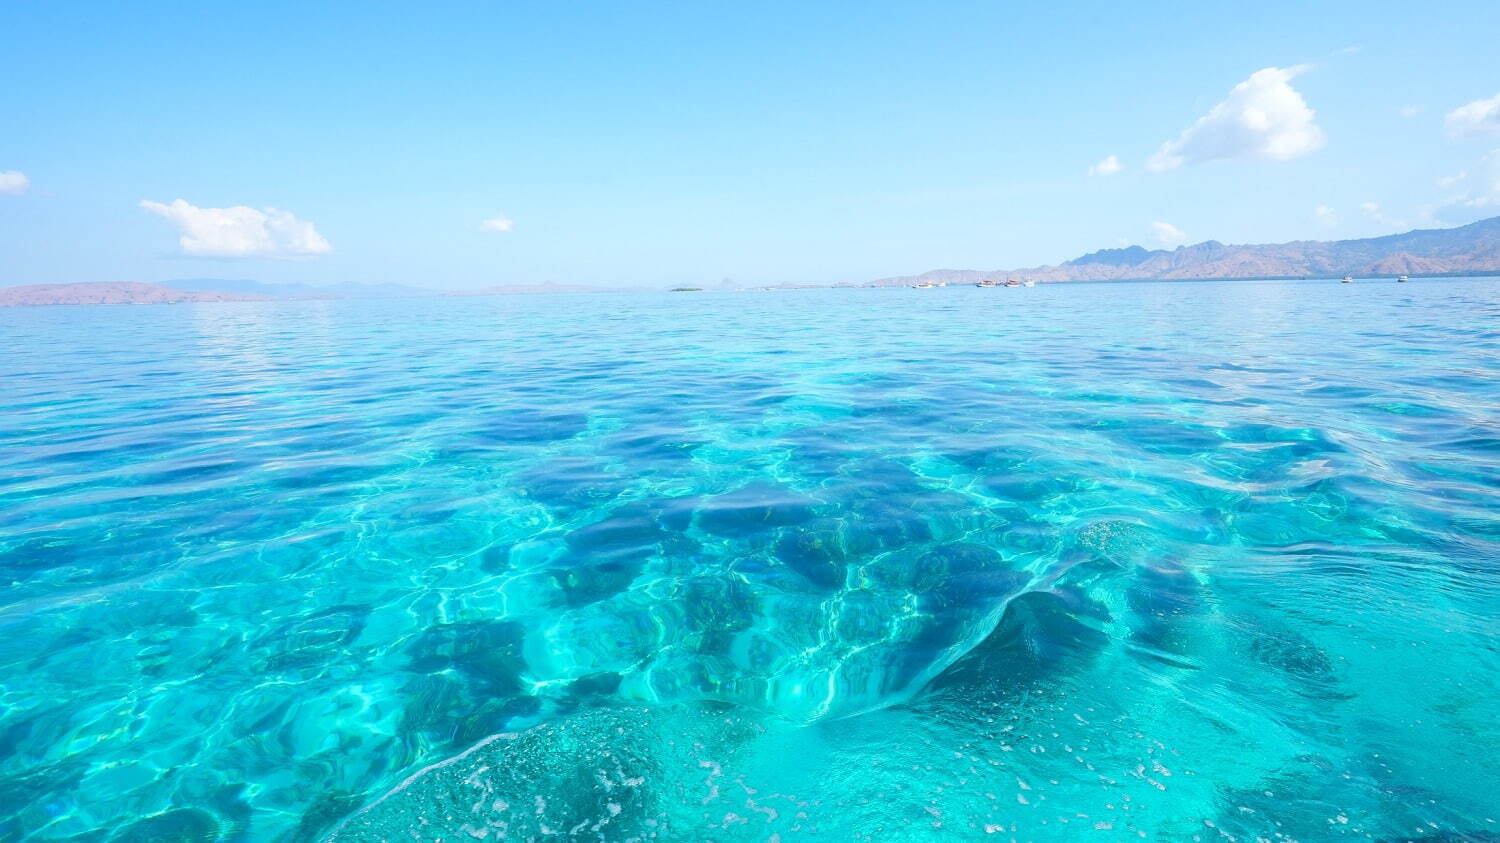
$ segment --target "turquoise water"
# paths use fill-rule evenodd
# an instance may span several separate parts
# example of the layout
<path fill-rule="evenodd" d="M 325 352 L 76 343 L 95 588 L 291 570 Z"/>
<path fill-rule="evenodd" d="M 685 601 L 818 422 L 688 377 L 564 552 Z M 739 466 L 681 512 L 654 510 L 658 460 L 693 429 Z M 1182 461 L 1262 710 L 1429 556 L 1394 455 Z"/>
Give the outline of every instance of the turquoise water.
<path fill-rule="evenodd" d="M 1395 282 L 1252 282 L 273 303 L 0 310 L 0 840 L 464 840 L 555 836 L 613 840 L 1494 839 L 1500 821 L 1500 279 Z"/>

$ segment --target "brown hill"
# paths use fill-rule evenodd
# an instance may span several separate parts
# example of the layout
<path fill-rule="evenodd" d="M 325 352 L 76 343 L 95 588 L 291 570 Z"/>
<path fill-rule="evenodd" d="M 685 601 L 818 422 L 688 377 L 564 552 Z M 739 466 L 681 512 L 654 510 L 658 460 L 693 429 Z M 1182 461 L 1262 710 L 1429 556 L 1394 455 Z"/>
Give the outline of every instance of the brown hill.
<path fill-rule="evenodd" d="M 213 291 L 186 291 L 155 284 L 134 282 L 95 282 L 85 283 L 32 285 L 0 288 L 0 307 L 58 305 L 88 305 L 161 304 L 196 302 L 261 301 L 266 297 Z"/>
<path fill-rule="evenodd" d="M 1335 241 L 1296 241 L 1282 244 L 1230 245 L 1213 240 L 1169 250 L 1148 250 L 1138 246 L 1098 251 L 1059 265 L 994 271 L 936 270 L 919 275 L 880 279 L 865 286 L 904 286 L 925 281 L 960 284 L 1013 277 L 1047 281 L 1246 278 L 1277 278 L 1484 273 L 1500 272 L 1500 216 L 1452 229 L 1417 230 L 1382 237 Z"/>

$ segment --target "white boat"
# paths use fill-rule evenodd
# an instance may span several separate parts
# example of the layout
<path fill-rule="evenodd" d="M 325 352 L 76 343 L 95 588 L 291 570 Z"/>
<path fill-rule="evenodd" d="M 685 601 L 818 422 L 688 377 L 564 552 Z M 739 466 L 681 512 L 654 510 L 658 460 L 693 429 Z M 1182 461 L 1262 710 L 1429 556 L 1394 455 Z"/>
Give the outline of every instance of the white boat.
<path fill-rule="evenodd" d="M 1027 280 L 1023 282 L 1023 286 L 1030 288 L 1036 286 L 1036 282 L 1033 280 Z"/>
<path fill-rule="evenodd" d="M 976 282 L 974 286 L 985 288 L 992 288 L 996 286 L 996 282 L 993 280 L 981 280 L 983 281 Z"/>
<path fill-rule="evenodd" d="M 1004 284 L 1005 287 L 1020 287 L 1022 283 L 1015 279 L 1008 279 Z"/>
<path fill-rule="evenodd" d="M 914 285 L 915 288 L 922 289 L 933 288 L 935 285 L 929 282 L 922 282 Z"/>
<path fill-rule="evenodd" d="M 1404 283 L 1409 280 L 1407 275 L 1400 275 L 1397 279 L 1397 283 Z"/>
<path fill-rule="evenodd" d="M 1352 283 L 1353 279 L 1351 276 L 1345 275 L 1340 283 Z"/>

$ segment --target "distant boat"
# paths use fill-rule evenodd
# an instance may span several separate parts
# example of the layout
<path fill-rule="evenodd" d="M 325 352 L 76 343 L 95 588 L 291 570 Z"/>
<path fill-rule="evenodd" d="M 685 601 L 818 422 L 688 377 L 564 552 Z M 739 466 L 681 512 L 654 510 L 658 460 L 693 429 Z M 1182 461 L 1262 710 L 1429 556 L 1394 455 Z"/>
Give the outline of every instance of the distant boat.
<path fill-rule="evenodd" d="M 929 282 L 922 282 L 913 286 L 920 289 L 933 288 L 935 285 Z"/>
<path fill-rule="evenodd" d="M 996 287 L 996 282 L 993 280 L 981 280 L 983 281 L 976 282 L 974 286 L 978 287 L 991 288 Z"/>
<path fill-rule="evenodd" d="M 1404 283 L 1409 280 L 1407 275 L 1400 275 L 1397 279 L 1397 283 Z"/>
<path fill-rule="evenodd" d="M 1022 283 L 1026 287 L 1030 288 L 1036 286 L 1036 281 L 1028 279 Z"/>
<path fill-rule="evenodd" d="M 1021 287 L 1021 282 L 1015 279 L 1008 279 L 1003 286 L 1008 287 Z"/>
<path fill-rule="evenodd" d="M 1345 275 L 1340 283 L 1352 283 L 1353 279 L 1351 276 Z"/>

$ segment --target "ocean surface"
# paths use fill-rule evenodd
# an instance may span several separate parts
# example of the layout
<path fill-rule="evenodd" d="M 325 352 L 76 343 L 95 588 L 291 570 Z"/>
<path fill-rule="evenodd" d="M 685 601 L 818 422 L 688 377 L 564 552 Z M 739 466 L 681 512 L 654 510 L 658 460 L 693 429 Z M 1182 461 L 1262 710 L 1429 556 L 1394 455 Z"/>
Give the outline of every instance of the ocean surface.
<path fill-rule="evenodd" d="M 1497 840 L 1500 819 L 1500 279 L 1076 284 L 1017 289 L 843 290 L 10 309 L 0 318 L 0 841 L 660 839 L 665 840 Z"/>

